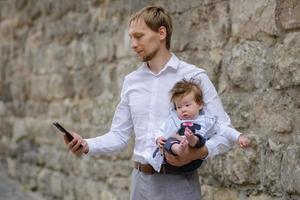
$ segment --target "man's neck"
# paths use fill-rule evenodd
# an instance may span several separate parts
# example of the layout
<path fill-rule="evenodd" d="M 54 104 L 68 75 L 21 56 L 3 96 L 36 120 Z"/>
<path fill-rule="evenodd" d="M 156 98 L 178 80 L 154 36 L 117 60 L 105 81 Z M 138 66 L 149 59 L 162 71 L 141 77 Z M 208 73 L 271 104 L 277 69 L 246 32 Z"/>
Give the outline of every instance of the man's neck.
<path fill-rule="evenodd" d="M 168 62 L 171 57 L 171 53 L 167 50 L 166 49 L 159 52 L 157 52 L 156 56 L 151 59 L 151 60 L 147 62 L 147 64 L 149 68 L 154 74 L 158 74 L 164 67 L 167 62 Z"/>

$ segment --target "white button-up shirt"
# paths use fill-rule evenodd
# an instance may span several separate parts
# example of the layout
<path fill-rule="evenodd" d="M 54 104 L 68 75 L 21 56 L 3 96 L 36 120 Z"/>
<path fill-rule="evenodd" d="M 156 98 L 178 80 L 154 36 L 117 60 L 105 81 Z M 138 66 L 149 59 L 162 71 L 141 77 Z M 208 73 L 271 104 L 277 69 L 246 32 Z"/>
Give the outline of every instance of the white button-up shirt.
<path fill-rule="evenodd" d="M 220 121 L 230 126 L 230 120 L 228 116 L 225 112 L 215 88 L 211 82 L 203 69 L 198 68 L 193 65 L 185 63 L 172 54 L 171 58 L 159 73 L 155 74 L 148 68 L 147 63 L 143 63 L 139 68 L 126 76 L 123 85 L 120 102 L 117 107 L 113 118 L 111 128 L 109 132 L 96 138 L 86 139 L 89 146 L 89 155 L 98 155 L 120 151 L 127 147 L 130 137 L 135 133 L 135 142 L 133 156 L 133 160 L 143 163 L 147 163 L 146 159 L 152 152 L 156 145 L 155 140 L 158 134 L 159 127 L 167 118 L 172 106 L 170 102 L 169 93 L 174 84 L 184 78 L 188 79 L 192 78 L 200 80 L 200 86 L 203 92 L 204 104 L 204 110 L 217 116 Z M 226 151 L 233 145 L 225 137 L 219 136 L 213 136 L 206 144 L 208 151 L 208 158 Z"/>

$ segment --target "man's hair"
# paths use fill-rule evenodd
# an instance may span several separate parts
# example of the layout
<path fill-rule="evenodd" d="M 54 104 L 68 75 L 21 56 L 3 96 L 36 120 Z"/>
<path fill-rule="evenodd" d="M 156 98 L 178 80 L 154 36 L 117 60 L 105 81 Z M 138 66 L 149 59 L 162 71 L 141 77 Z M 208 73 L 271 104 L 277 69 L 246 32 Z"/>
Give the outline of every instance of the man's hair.
<path fill-rule="evenodd" d="M 172 32 L 173 28 L 172 27 L 172 20 L 170 16 L 164 9 L 164 8 L 157 6 L 147 6 L 136 12 L 137 13 L 132 14 L 129 20 L 129 24 L 130 24 L 134 21 L 141 19 L 143 19 L 148 27 L 152 30 L 156 32 L 158 32 L 159 28 L 163 25 L 165 27 L 167 32 L 166 41 L 166 47 L 168 50 L 170 49 Z"/>
<path fill-rule="evenodd" d="M 179 98 L 181 98 L 189 94 L 194 94 L 194 99 L 196 103 L 200 105 L 201 104 L 203 103 L 203 94 L 197 82 L 193 79 L 189 80 L 183 79 L 175 84 L 171 90 L 170 89 L 171 102 L 175 104 L 175 100 Z"/>

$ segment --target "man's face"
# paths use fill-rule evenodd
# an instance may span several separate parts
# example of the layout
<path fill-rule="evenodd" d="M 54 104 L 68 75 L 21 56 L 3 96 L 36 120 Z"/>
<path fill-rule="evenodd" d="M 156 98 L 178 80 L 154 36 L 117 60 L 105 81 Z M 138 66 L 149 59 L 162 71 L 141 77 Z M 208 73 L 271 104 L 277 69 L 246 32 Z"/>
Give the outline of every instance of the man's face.
<path fill-rule="evenodd" d="M 131 41 L 131 47 L 137 54 L 141 59 L 141 60 L 145 62 L 149 61 L 154 58 L 157 53 L 161 47 L 160 37 L 159 33 L 152 30 L 147 26 L 143 19 L 138 19 L 136 20 L 131 22 L 129 28 L 129 34 Z"/>

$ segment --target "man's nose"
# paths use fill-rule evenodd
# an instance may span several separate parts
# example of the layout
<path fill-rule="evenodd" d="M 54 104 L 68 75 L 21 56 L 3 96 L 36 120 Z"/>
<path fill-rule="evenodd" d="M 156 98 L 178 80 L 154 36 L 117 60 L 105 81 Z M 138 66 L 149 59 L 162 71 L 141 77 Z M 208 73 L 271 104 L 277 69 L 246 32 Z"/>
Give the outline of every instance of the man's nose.
<path fill-rule="evenodd" d="M 134 49 L 137 47 L 137 41 L 135 39 L 131 39 L 131 48 Z"/>

